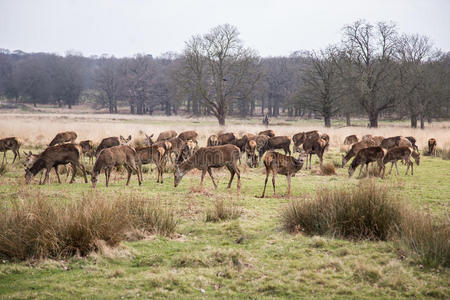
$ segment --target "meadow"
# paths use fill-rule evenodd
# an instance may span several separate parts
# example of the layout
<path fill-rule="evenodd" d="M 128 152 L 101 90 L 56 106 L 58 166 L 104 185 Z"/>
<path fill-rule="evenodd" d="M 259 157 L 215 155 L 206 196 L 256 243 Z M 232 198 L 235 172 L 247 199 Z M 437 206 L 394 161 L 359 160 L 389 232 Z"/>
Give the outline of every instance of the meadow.
<path fill-rule="evenodd" d="M 424 264 L 415 254 L 393 240 L 350 240 L 328 235 L 315 236 L 300 232 L 288 232 L 282 228 L 282 212 L 291 201 L 308 201 L 324 188 L 354 189 L 366 181 L 386 188 L 391 195 L 415 211 L 428 213 L 447 222 L 444 226 L 448 226 L 450 198 L 450 160 L 422 155 L 420 166 L 415 166 L 414 176 L 404 174 L 406 166 L 399 164 L 400 176 L 393 173 L 385 178 L 358 179 L 355 175 L 349 179 L 347 169 L 336 167 L 336 175 L 322 176 L 317 157 L 313 158 L 313 170 L 301 170 L 292 180 L 292 196 L 288 198 L 283 196 L 287 189 L 286 177 L 277 176 L 277 191 L 282 196 L 273 197 L 270 183 L 264 199 L 257 198 L 262 192 L 265 175 L 263 166 L 251 170 L 244 163 L 241 167 L 242 189 L 238 191 L 234 182 L 230 190 L 225 189 L 230 174 L 222 169 L 215 172 L 219 187 L 215 191 L 209 177 L 205 178 L 205 186 L 199 187 L 200 172 L 193 171 L 186 175 L 178 187 L 174 189 L 172 167 L 167 167 L 163 184 L 156 184 L 156 173 L 151 165 L 144 174 L 144 183 L 139 187 L 134 174 L 129 187 L 125 186 L 125 172 L 113 172 L 109 189 L 105 187 L 105 179 L 102 174 L 95 190 L 78 175 L 74 184 L 69 185 L 63 173 L 63 184 L 58 184 L 52 171 L 50 185 L 39 186 L 36 178 L 32 185 L 25 185 L 22 161 L 11 165 L 12 155 L 8 152 L 8 163 L 0 177 L 0 203 L 2 210 L 18 201 L 34 201 L 41 198 L 55 205 L 78 202 L 84 198 L 105 200 L 140 198 L 155 201 L 172 213 L 176 221 L 175 231 L 167 235 L 155 233 L 129 237 L 116 247 L 103 246 L 88 254 L 69 257 L 17 260 L 3 258 L 0 264 L 0 299 L 93 298 L 196 298 L 307 298 L 358 299 L 381 298 L 387 299 L 416 298 L 446 299 L 450 293 L 450 274 L 447 266 Z M 91 139 L 98 142 L 102 137 L 131 134 L 136 141 L 142 139 L 145 133 L 155 135 L 164 130 L 198 130 L 200 147 L 205 145 L 208 135 L 224 131 L 232 131 L 240 134 L 262 130 L 259 119 L 247 120 L 230 119 L 226 128 L 219 128 L 214 119 L 183 119 L 176 117 L 141 117 L 101 115 L 36 113 L 32 114 L 3 114 L 0 123 L 0 137 L 17 136 L 24 140 L 23 151 L 42 149 L 58 131 L 73 130 L 78 133 L 78 140 Z M 437 138 L 440 148 L 450 149 L 450 123 L 434 123 L 425 130 L 408 128 L 406 123 L 382 122 L 379 129 L 369 129 L 362 126 L 323 128 L 319 120 L 306 121 L 275 119 L 270 127 L 279 135 L 291 135 L 297 132 L 318 129 L 329 134 L 331 138 L 331 146 L 323 160 L 339 167 L 341 160 L 341 144 L 345 136 L 351 134 L 368 134 L 388 136 L 400 135 L 416 137 L 420 150 L 424 150 L 429 137 Z M 230 211 L 228 218 L 218 218 L 214 212 L 226 209 Z M 84 164 L 91 168 L 86 159 Z"/>

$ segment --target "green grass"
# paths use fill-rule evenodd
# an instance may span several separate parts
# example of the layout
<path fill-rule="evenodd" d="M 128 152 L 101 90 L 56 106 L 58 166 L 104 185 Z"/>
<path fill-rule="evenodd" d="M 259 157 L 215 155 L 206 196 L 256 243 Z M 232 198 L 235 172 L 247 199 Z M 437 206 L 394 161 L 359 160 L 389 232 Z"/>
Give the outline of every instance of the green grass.
<path fill-rule="evenodd" d="M 249 169 L 241 167 L 242 188 L 238 194 L 235 181 L 230 190 L 225 189 L 230 174 L 225 170 L 213 171 L 219 182 L 218 192 L 214 190 L 210 179 L 206 177 L 204 188 L 198 188 L 200 172 L 190 172 L 175 190 L 173 186 L 173 174 L 164 174 L 164 184 L 157 184 L 155 171 L 144 174 L 144 184 L 139 187 L 134 174 L 129 187 L 125 187 L 125 175 L 113 171 L 111 185 L 106 189 L 103 174 L 97 185 L 97 191 L 108 197 L 135 193 L 161 202 L 172 207 L 178 220 L 176 234 L 171 237 L 152 236 L 143 240 L 123 242 L 117 249 L 101 253 L 94 253 L 83 258 L 20 262 L 0 261 L 0 298 L 143 298 L 275 298 L 326 298 L 349 299 L 385 298 L 432 298 L 445 299 L 450 293 L 448 268 L 429 269 L 422 266 L 391 242 L 354 241 L 286 233 L 281 226 L 280 213 L 290 199 L 282 197 L 273 198 L 270 180 L 266 199 L 254 198 L 261 194 L 265 177 L 262 167 Z M 414 176 L 404 176 L 405 166 L 399 164 L 401 176 L 391 175 L 376 181 L 388 184 L 391 192 L 405 198 L 414 208 L 443 216 L 449 216 L 450 183 L 450 161 L 424 156 Z M 51 184 L 39 187 L 36 182 L 29 186 L 23 185 L 23 168 L 19 162 L 13 166 L 8 165 L 7 172 L 0 176 L 0 208 L 13 198 L 24 198 L 38 191 L 59 201 L 76 201 L 92 188 L 78 176 L 75 184 L 58 184 L 52 170 Z M 337 176 L 319 176 L 319 164 L 314 157 L 313 172 L 302 170 L 292 180 L 292 198 L 300 200 L 313 197 L 317 187 L 355 185 L 360 181 L 354 177 L 348 180 L 347 169 L 337 168 Z M 207 212 L 217 199 L 236 205 L 241 213 L 239 217 L 217 222 L 205 222 Z M 277 176 L 277 190 L 280 195 L 287 191 L 286 177 Z M 334 149 L 325 155 L 325 161 L 340 161 L 340 154 Z M 60 177 L 65 183 L 65 176 Z"/>

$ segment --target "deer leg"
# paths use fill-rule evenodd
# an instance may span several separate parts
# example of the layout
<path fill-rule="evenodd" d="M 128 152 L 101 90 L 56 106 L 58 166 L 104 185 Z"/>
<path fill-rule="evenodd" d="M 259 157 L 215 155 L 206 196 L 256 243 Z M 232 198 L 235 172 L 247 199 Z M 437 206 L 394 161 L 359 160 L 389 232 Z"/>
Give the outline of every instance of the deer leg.
<path fill-rule="evenodd" d="M 213 184 L 215 188 L 216 190 L 217 188 L 217 184 L 215 182 L 212 172 L 211 168 L 209 167 L 207 170 L 212 180 Z"/>
<path fill-rule="evenodd" d="M 389 172 L 389 176 L 391 173 L 394 165 L 392 161 L 391 163 L 391 167 Z"/>
<path fill-rule="evenodd" d="M 58 166 L 54 166 L 55 171 L 57 178 L 59 184 L 61 184 L 61 182 L 58 170 Z"/>
<path fill-rule="evenodd" d="M 363 167 L 363 165 L 361 165 L 360 170 L 358 176 L 359 179 L 361 176 L 362 171 Z M 357 168 L 356 166 L 355 170 L 356 172 L 356 168 Z"/>
<path fill-rule="evenodd" d="M 14 152 L 13 150 L 14 156 L 14 158 L 12 163 L 13 165 L 15 161 L 17 156 L 17 150 L 15 150 Z"/>
<path fill-rule="evenodd" d="M 238 166 L 234 165 L 234 170 L 237 175 L 238 180 L 237 185 L 237 190 L 239 191 L 241 187 L 240 174 L 240 170 L 236 167 Z"/>
<path fill-rule="evenodd" d="M 72 177 L 69 183 L 72 184 L 74 181 L 75 183 L 76 169 L 76 164 L 74 163 L 70 163 L 70 165 L 72 169 Z M 87 184 L 87 181 L 86 182 Z"/>
<path fill-rule="evenodd" d="M 272 170 L 272 177 L 273 191 L 273 195 L 276 196 L 276 174 L 275 170 Z"/>
<path fill-rule="evenodd" d="M 263 192 L 261 196 L 261 198 L 264 198 L 266 189 L 266 187 L 268 180 L 269 174 L 270 172 L 268 168 L 266 168 L 266 176 L 264 186 Z"/>
<path fill-rule="evenodd" d="M 384 178 L 385 168 L 385 167 L 382 161 L 377 161 L 379 168 L 379 173 L 381 174 L 381 178 Z"/>
<path fill-rule="evenodd" d="M 206 171 L 205 169 L 202 170 L 201 179 L 200 186 L 203 186 L 203 182 Z"/>
<path fill-rule="evenodd" d="M 51 167 L 49 168 L 47 167 L 45 174 L 44 180 L 42 184 L 44 184 L 48 183 L 49 175 L 49 173 L 51 169 Z"/>
<path fill-rule="evenodd" d="M 80 168 L 83 174 L 85 181 L 85 183 L 89 182 L 87 181 L 86 170 L 83 164 L 79 162 L 77 162 L 76 165 L 72 164 L 73 170 L 75 174 L 76 170 L 76 166 L 79 166 L 77 167 Z"/>
<path fill-rule="evenodd" d="M 395 164 L 397 175 L 399 175 L 398 166 L 397 161 L 392 162 Z"/>
<path fill-rule="evenodd" d="M 6 157 L 6 152 L 5 150 L 2 162 L 2 166 L 3 165 Z M 6 161 L 7 163 L 7 160 Z"/>
<path fill-rule="evenodd" d="M 127 179 L 126 186 L 130 185 L 129 184 L 132 172 L 131 168 L 129 167 L 131 166 L 126 165 L 127 173 Z"/>
<path fill-rule="evenodd" d="M 290 197 L 291 193 L 291 177 L 289 173 L 287 176 L 286 175 L 288 187 L 287 196 Z"/>
<path fill-rule="evenodd" d="M 106 185 L 108 188 L 109 184 L 111 173 L 113 166 L 111 166 L 107 168 L 107 171 L 108 175 L 106 179 Z"/>
<path fill-rule="evenodd" d="M 229 166 L 227 166 L 227 167 L 230 172 L 231 176 L 229 182 L 227 186 L 227 189 L 229 189 L 231 185 L 234 178 L 235 172 L 234 168 Z"/>

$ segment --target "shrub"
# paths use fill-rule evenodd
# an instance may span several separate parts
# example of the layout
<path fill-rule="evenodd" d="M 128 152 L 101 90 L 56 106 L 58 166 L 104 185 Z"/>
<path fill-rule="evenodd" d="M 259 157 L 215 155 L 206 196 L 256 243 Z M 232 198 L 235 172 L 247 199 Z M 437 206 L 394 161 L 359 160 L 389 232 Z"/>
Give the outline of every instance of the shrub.
<path fill-rule="evenodd" d="M 239 217 L 241 213 L 239 209 L 234 205 L 232 201 L 229 202 L 229 204 L 226 204 L 224 200 L 217 197 L 214 203 L 214 206 L 206 211 L 206 222 L 217 222 L 230 219 L 235 219 Z"/>
<path fill-rule="evenodd" d="M 411 209 L 404 209 L 402 216 L 402 221 L 397 231 L 399 240 L 402 246 L 409 248 L 421 263 L 428 266 L 434 267 L 441 265 L 446 267 L 450 267 L 450 224 L 444 217 L 435 217 L 425 213 L 419 212 L 415 212 Z"/>
<path fill-rule="evenodd" d="M 81 199 L 69 203 L 56 199 L 50 199 L 42 193 L 28 195 L 22 199 L 14 199 L 0 211 L 0 256 L 18 260 L 66 257 L 76 255 L 84 256 L 92 251 L 96 251 L 104 244 L 111 247 L 116 246 L 126 238 L 126 233 L 136 229 L 159 234 L 166 235 L 173 232 L 176 224 L 173 214 L 169 211 L 162 208 L 158 202 L 145 200 L 133 197 L 129 199 L 121 195 L 112 199 L 93 193 L 83 195 Z"/>
<path fill-rule="evenodd" d="M 320 169 L 321 171 L 321 175 L 325 175 L 327 176 L 332 175 L 336 175 L 336 171 L 335 166 L 333 163 L 326 162 L 328 163 L 323 163 Z"/>
<path fill-rule="evenodd" d="M 284 228 L 290 232 L 301 231 L 311 235 L 329 235 L 352 239 L 386 240 L 393 227 L 398 225 L 400 221 L 400 207 L 396 199 L 390 196 L 386 187 L 376 184 L 373 180 L 361 182 L 359 186 L 351 188 L 346 187 L 330 189 L 331 188 L 325 188 L 318 190 L 314 199 L 305 201 L 294 200 L 285 207 L 282 213 L 282 223 Z"/>

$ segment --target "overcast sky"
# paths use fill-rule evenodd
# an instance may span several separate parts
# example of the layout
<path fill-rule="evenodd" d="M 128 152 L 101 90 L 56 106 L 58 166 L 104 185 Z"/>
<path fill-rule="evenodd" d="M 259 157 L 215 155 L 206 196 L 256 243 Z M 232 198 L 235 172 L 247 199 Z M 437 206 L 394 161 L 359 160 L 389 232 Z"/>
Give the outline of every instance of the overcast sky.
<path fill-rule="evenodd" d="M 220 24 L 229 23 L 238 27 L 245 45 L 255 49 L 263 56 L 287 55 L 297 50 L 305 50 L 318 49 L 341 40 L 341 27 L 358 19 L 365 19 L 372 22 L 383 21 L 394 21 L 398 26 L 400 32 L 413 33 L 428 35 L 437 47 L 446 51 L 450 51 L 450 0 L 334 0 L 287 1 L 243 0 L 177 0 L 106 0 L 102 1 L 90 0 L 0 0 L 0 47 L 12 50 L 20 49 L 26 52 L 49 52 L 63 54 L 68 50 L 75 50 L 87 55 L 111 54 L 119 57 L 128 56 L 138 53 L 146 53 L 156 56 L 169 51 L 180 52 L 184 47 L 184 42 L 193 35 L 206 33 L 213 27 Z"/>

